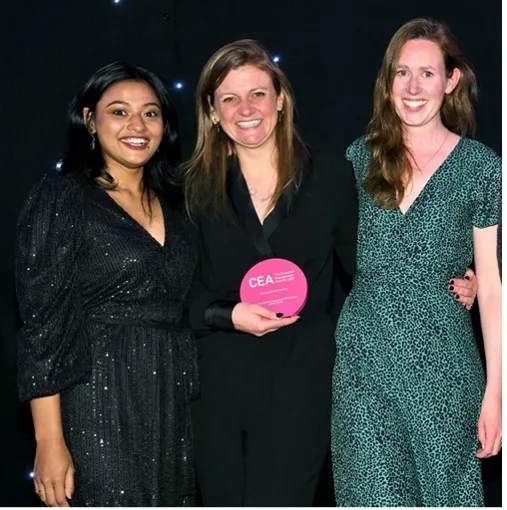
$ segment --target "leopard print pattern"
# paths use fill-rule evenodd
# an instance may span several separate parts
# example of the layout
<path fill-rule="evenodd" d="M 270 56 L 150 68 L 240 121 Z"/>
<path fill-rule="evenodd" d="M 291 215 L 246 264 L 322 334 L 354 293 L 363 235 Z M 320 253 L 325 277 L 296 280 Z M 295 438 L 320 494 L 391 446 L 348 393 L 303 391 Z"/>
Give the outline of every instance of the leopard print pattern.
<path fill-rule="evenodd" d="M 477 457 L 477 424 L 485 382 L 483 369 L 469 314 L 447 290 L 448 280 L 463 273 L 473 259 L 473 226 L 482 228 L 499 223 L 501 197 L 501 160 L 493 151 L 479 142 L 463 138 L 431 178 L 407 212 L 382 209 L 374 204 L 362 185 L 370 156 L 363 137 L 347 149 L 347 158 L 352 162 L 357 183 L 359 212 L 357 272 L 353 288 L 343 308 L 335 334 L 337 352 L 333 376 L 332 451 L 336 506 L 483 506 L 480 463 Z"/>

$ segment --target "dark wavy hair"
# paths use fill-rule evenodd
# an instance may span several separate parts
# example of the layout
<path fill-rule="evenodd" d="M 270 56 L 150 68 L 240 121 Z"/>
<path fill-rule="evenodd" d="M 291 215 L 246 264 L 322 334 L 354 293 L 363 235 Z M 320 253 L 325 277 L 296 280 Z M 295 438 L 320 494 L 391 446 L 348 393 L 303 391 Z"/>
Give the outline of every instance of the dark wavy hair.
<path fill-rule="evenodd" d="M 71 102 L 68 109 L 68 141 L 66 153 L 62 161 L 60 174 L 76 173 L 81 175 L 98 186 L 102 186 L 110 189 L 114 188 L 114 181 L 107 169 L 99 142 L 96 136 L 93 148 L 91 143 L 92 139 L 88 128 L 88 124 L 83 117 L 83 108 L 89 108 L 91 112 L 95 112 L 96 106 L 108 88 L 117 83 L 124 81 L 144 82 L 151 87 L 160 102 L 163 125 L 163 133 L 159 149 L 143 167 L 143 193 L 147 193 L 149 198 L 152 194 L 166 198 L 172 207 L 179 207 L 182 203 L 182 191 L 177 169 L 180 152 L 176 129 L 177 117 L 169 96 L 168 88 L 156 74 L 142 67 L 124 62 L 116 61 L 104 66 L 95 72 L 79 91 Z M 99 177 L 106 184 L 99 184 Z"/>
<path fill-rule="evenodd" d="M 427 18 L 417 18 L 406 23 L 398 29 L 389 43 L 375 83 L 373 115 L 368 126 L 366 140 L 372 155 L 367 171 L 364 187 L 377 205 L 387 209 L 397 208 L 404 196 L 406 182 L 410 180 L 412 170 L 409 151 L 404 143 L 402 123 L 396 111 L 392 98 L 392 88 L 400 54 L 405 44 L 409 41 L 417 39 L 431 41 L 438 45 L 443 57 L 446 73 L 449 78 L 455 68 L 460 70 L 461 76 L 457 85 L 451 93 L 445 95 L 440 112 L 442 122 L 447 129 L 461 136 L 473 136 L 475 132 L 475 112 L 474 105 L 478 92 L 475 75 L 459 48 L 455 38 L 445 23 Z"/>

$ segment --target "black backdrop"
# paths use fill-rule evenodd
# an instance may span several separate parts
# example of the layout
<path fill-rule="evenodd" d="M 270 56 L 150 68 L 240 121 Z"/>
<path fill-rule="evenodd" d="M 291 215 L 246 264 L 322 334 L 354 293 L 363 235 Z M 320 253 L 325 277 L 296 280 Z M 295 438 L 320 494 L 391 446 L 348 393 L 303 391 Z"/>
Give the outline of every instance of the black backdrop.
<path fill-rule="evenodd" d="M 497 0 L 427 0 L 421 3 L 402 0 L 257 0 L 250 2 L 239 0 L 116 0 L 13 0 L 3 3 L 0 15 L 0 123 L 3 160 L 0 181 L 3 196 L 0 204 L 2 224 L 0 231 L 0 350 L 0 504 L 9 506 L 30 505 L 34 502 L 29 477 L 33 456 L 27 407 L 17 406 L 15 380 L 15 353 L 14 336 L 17 325 L 13 279 L 13 257 L 15 222 L 30 186 L 45 172 L 51 172 L 65 144 L 66 107 L 76 90 L 95 69 L 112 60 L 123 59 L 143 65 L 161 74 L 170 83 L 180 79 L 185 87 L 172 93 L 178 111 L 183 155 L 188 155 L 193 139 L 194 128 L 193 99 L 199 71 L 212 52 L 225 43 L 244 37 L 257 38 L 280 57 L 280 63 L 293 83 L 299 111 L 299 124 L 305 138 L 313 145 L 342 152 L 348 143 L 361 134 L 369 117 L 373 82 L 388 40 L 398 26 L 413 17 L 430 16 L 448 22 L 476 71 L 481 92 L 478 114 L 478 138 L 501 153 L 501 3 Z M 500 504 L 500 459 L 485 462 L 486 501 L 495 506 Z M 330 506 L 329 478 L 325 478 L 318 502 Z"/>

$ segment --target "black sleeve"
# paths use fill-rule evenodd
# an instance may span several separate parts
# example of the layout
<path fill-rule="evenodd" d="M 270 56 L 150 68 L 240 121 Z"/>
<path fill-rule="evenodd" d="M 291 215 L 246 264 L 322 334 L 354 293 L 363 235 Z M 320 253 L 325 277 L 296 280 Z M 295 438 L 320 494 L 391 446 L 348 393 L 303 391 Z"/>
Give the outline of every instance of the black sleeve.
<path fill-rule="evenodd" d="M 356 183 L 351 163 L 346 160 L 344 156 L 341 156 L 337 169 L 337 178 L 335 186 L 336 192 L 336 196 L 335 201 L 336 205 L 335 228 L 334 232 L 335 236 L 335 251 L 339 262 L 343 271 L 351 282 L 355 274 L 356 266 L 357 244 L 358 210 Z"/>
<path fill-rule="evenodd" d="M 326 188 L 323 195 L 327 197 L 327 206 L 330 210 L 329 215 L 331 219 L 334 239 L 334 276 L 330 308 L 332 315 L 337 318 L 347 294 L 351 289 L 356 267 L 358 212 L 357 192 L 355 179 L 351 163 L 342 155 L 334 153 L 320 153 L 315 162 L 320 166 L 319 171 L 326 175 Z"/>
<path fill-rule="evenodd" d="M 218 300 L 213 302 L 206 308 L 204 313 L 206 325 L 212 328 L 233 330 L 234 326 L 232 320 L 232 313 L 233 309 L 237 303 L 224 300 Z"/>
<path fill-rule="evenodd" d="M 86 380 L 91 370 L 89 347 L 82 335 L 85 330 L 76 286 L 78 266 L 76 260 L 83 238 L 82 229 L 80 195 L 75 183 L 64 177 L 56 177 L 44 180 L 32 190 L 18 221 L 15 265 L 16 289 L 22 323 L 22 327 L 17 336 L 18 358 L 18 384 L 20 401 L 55 394 L 68 387 Z"/>
<path fill-rule="evenodd" d="M 198 261 L 192 284 L 186 306 L 189 325 L 194 331 L 197 336 L 205 336 L 217 329 L 234 329 L 232 321 L 232 310 L 237 303 L 235 302 L 223 299 L 223 296 L 211 285 L 210 278 L 213 273 L 204 246 L 201 233 L 199 217 L 197 215 L 193 219 L 193 231 L 195 243 L 198 255 Z"/>

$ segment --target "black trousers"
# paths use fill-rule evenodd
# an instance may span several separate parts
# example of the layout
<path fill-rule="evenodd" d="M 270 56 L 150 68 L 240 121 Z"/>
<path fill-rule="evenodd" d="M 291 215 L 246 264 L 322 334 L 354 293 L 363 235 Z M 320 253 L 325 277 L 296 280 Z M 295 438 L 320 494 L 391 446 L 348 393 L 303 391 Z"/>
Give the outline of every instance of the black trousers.
<path fill-rule="evenodd" d="M 193 403 L 194 437 L 197 478 L 205 506 L 312 506 L 319 477 L 329 445 L 331 372 L 334 359 L 334 345 L 317 355 L 314 346 L 305 354 L 306 349 L 298 348 L 283 360 L 278 357 L 271 358 L 258 350 L 239 352 L 233 348 L 206 354 L 200 361 L 201 397 Z"/>

